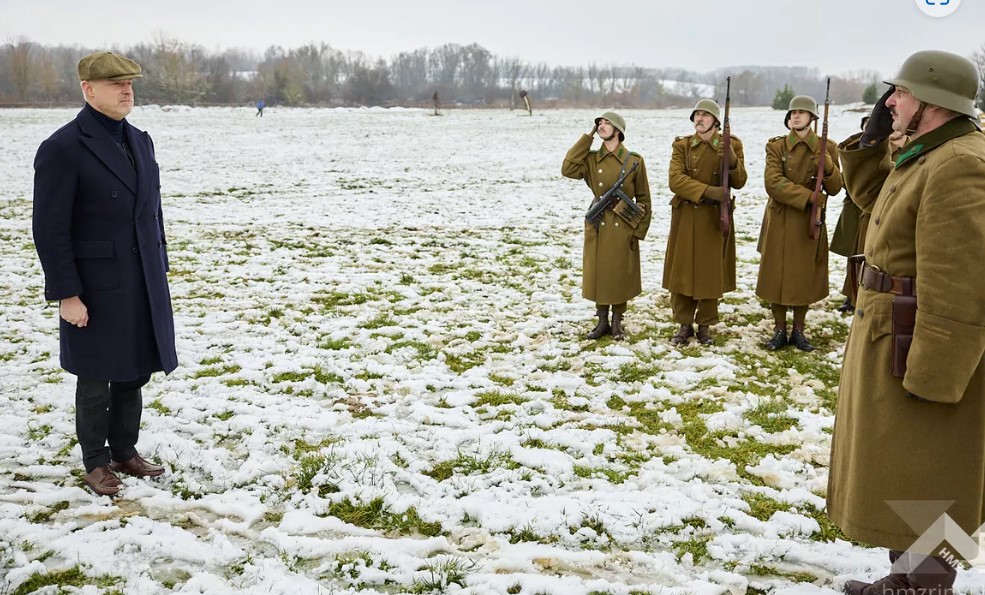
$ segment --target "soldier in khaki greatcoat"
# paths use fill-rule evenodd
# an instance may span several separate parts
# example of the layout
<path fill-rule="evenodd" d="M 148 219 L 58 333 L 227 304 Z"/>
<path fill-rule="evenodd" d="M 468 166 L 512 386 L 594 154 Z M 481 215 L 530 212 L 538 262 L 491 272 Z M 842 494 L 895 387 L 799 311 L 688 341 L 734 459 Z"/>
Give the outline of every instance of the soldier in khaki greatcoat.
<path fill-rule="evenodd" d="M 828 296 L 828 245 L 826 227 L 822 224 L 816 239 L 810 237 L 810 216 L 821 145 L 821 140 L 810 126 L 818 117 L 817 103 L 809 96 L 796 96 L 790 102 L 784 123 L 790 131 L 787 135 L 773 138 L 766 145 L 765 185 L 769 198 L 759 241 L 761 260 L 756 291 L 757 296 L 770 303 L 774 319 L 774 335 L 765 345 L 770 350 L 780 349 L 790 343 L 804 351 L 814 350 L 804 333 L 806 315 L 809 305 Z M 829 141 L 827 145 L 822 184 L 823 194 L 817 197 L 823 209 L 827 195 L 834 195 L 841 191 L 843 182 L 839 167 L 837 146 Z M 786 318 L 788 309 L 793 309 L 793 330 L 788 339 Z"/>
<path fill-rule="evenodd" d="M 690 117 L 695 129 L 695 134 L 678 137 L 672 144 L 672 158 L 669 170 L 669 188 L 673 192 L 670 234 L 668 240 L 663 277 L 663 287 L 671 292 L 671 302 L 674 320 L 681 326 L 670 341 L 676 345 L 686 344 L 695 333 L 693 323 L 698 323 L 697 338 L 701 344 L 713 344 L 709 326 L 719 323 L 718 304 L 724 293 L 736 289 L 735 229 L 731 226 L 727 237 L 722 235 L 719 209 L 723 196 L 721 176 L 722 159 L 727 157 L 729 166 L 729 187 L 741 189 L 747 181 L 742 143 L 736 136 L 731 137 L 730 155 L 723 156 L 720 106 L 710 98 L 698 101 Z"/>
<path fill-rule="evenodd" d="M 561 174 L 568 178 L 585 180 L 596 200 L 613 186 L 623 171 L 629 172 L 636 162 L 639 166 L 628 175 L 620 189 L 644 211 L 641 219 L 629 220 L 621 215 L 618 208 L 607 208 L 598 226 L 586 222 L 583 255 L 583 297 L 596 303 L 599 322 L 587 336 L 591 339 L 597 339 L 610 333 L 615 340 L 625 339 L 623 317 L 629 300 L 641 293 L 641 276 L 639 242 L 645 238 L 651 217 L 651 200 L 645 165 L 641 156 L 628 150 L 622 143 L 625 138 L 626 123 L 622 117 L 612 111 L 604 113 L 594 120 L 595 125 L 588 134 L 584 134 L 565 155 Z M 597 132 L 603 142 L 599 149 L 591 151 L 592 139 Z M 609 321 L 610 306 L 612 311 L 611 325 Z"/>
<path fill-rule="evenodd" d="M 845 349 L 833 434 L 827 496 L 827 515 L 852 539 L 890 549 L 891 573 L 873 584 L 849 580 L 844 590 L 851 595 L 894 593 L 952 594 L 958 560 L 976 552 L 954 547 L 963 532 L 965 540 L 985 522 L 985 282 L 985 135 L 980 134 L 974 105 L 979 78 L 974 64 L 961 56 L 939 51 L 922 51 L 908 58 L 873 111 L 864 131 L 840 145 L 847 187 L 853 200 L 871 216 L 864 247 L 866 263 L 860 276 L 855 315 Z M 943 545 L 941 530 L 925 532 L 945 512 L 953 524 Z M 891 131 L 909 137 L 897 155 L 893 154 Z"/>

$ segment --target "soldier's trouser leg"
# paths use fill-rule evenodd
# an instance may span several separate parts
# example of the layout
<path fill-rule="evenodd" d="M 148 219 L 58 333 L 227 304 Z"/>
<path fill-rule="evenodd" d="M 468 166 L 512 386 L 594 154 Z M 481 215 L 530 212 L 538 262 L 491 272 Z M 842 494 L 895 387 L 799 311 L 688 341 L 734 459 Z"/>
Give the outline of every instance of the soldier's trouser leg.
<path fill-rule="evenodd" d="M 627 302 L 624 302 L 620 304 L 615 304 L 611 305 L 613 314 L 623 315 L 626 312 L 628 304 Z"/>
<path fill-rule="evenodd" d="M 787 307 L 779 304 L 771 304 L 771 310 L 774 320 L 774 326 L 775 330 L 785 330 L 787 325 L 786 315 L 787 317 Z"/>
<path fill-rule="evenodd" d="M 719 299 L 701 299 L 697 301 L 697 311 L 695 320 L 699 326 L 711 326 L 717 324 L 719 321 L 718 307 L 719 303 Z"/>
<path fill-rule="evenodd" d="M 795 306 L 793 309 L 793 326 L 794 330 L 804 331 L 807 312 L 809 308 L 808 306 Z"/>
<path fill-rule="evenodd" d="M 692 325 L 695 321 L 695 312 L 699 305 L 697 300 L 687 295 L 671 292 L 671 301 L 673 320 L 677 323 L 683 325 Z"/>
<path fill-rule="evenodd" d="M 150 378 L 146 376 L 127 382 L 111 382 L 104 380 L 78 377 L 77 381 L 76 398 L 76 425 L 78 441 L 82 450 L 84 465 L 87 473 L 111 462 L 111 448 L 106 446 L 108 440 L 116 460 L 127 460 L 137 454 L 133 447 L 136 443 L 142 407 L 140 389 Z"/>

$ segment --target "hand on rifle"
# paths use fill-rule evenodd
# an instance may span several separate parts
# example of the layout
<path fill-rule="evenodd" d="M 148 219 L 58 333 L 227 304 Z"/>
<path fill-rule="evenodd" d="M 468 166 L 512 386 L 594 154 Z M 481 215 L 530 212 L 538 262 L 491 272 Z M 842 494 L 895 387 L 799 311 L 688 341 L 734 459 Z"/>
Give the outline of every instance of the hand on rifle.
<path fill-rule="evenodd" d="M 825 160 L 824 167 L 824 176 L 827 177 L 833 174 L 834 168 L 834 161 L 830 157 L 830 155 L 827 155 Z"/>
<path fill-rule="evenodd" d="M 723 191 L 721 186 L 712 186 L 707 186 L 702 195 L 702 202 L 711 201 L 719 204 L 723 198 Z"/>
<path fill-rule="evenodd" d="M 886 102 L 890 96 L 895 91 L 895 87 L 891 86 L 875 104 L 862 132 L 860 143 L 863 148 L 871 147 L 880 143 L 888 137 L 893 131 L 893 121 L 890 109 L 886 106 Z"/>
<path fill-rule="evenodd" d="M 734 148 L 730 143 L 729 148 L 730 153 L 729 156 L 729 169 L 735 169 L 738 164 L 738 158 Z"/>

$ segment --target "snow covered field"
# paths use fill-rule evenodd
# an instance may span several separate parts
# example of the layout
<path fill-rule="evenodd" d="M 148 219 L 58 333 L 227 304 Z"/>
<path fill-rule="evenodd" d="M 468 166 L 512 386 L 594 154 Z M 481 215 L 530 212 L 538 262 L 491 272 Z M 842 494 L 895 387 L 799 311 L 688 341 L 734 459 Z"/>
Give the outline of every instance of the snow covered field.
<path fill-rule="evenodd" d="M 834 593 L 850 578 L 878 578 L 889 569 L 885 551 L 847 543 L 823 512 L 834 401 L 848 320 L 837 315 L 844 259 L 831 257 L 831 296 L 808 314 L 808 333 L 818 350 L 772 354 L 759 347 L 771 328 L 768 310 L 753 296 L 759 258 L 754 249 L 763 207 L 764 143 L 784 131 L 781 111 L 733 109 L 733 132 L 745 142 L 749 184 L 738 193 L 739 289 L 725 299 L 715 347 L 672 349 L 669 300 L 659 285 L 669 220 L 667 169 L 673 137 L 690 132 L 689 110 L 626 111 L 628 146 L 646 157 L 655 206 L 654 223 L 642 247 L 644 295 L 630 303 L 625 344 L 581 340 L 593 324 L 594 306 L 580 298 L 581 220 L 591 196 L 585 185 L 559 176 L 564 153 L 591 125 L 592 111 L 451 111 L 439 118 L 419 110 L 268 109 L 261 120 L 252 109 L 144 108 L 129 119 L 154 137 L 161 169 L 180 366 L 171 376 L 157 375 L 146 389 L 140 452 L 168 466 L 160 480 L 126 479 L 122 496 L 112 501 L 85 490 L 74 426 L 74 379 L 58 368 L 56 311 L 42 302 L 42 278 L 30 234 L 33 155 L 39 143 L 77 110 L 0 110 L 0 367 L 0 593 L 27 593 L 46 584 L 74 585 L 83 593 L 492 593 L 560 595 Z M 838 141 L 856 130 L 861 113 L 832 108 L 831 137 Z M 958 593 L 985 593 L 985 572 L 959 574 Z M 842 201 L 832 198 L 827 217 L 832 230 Z"/>

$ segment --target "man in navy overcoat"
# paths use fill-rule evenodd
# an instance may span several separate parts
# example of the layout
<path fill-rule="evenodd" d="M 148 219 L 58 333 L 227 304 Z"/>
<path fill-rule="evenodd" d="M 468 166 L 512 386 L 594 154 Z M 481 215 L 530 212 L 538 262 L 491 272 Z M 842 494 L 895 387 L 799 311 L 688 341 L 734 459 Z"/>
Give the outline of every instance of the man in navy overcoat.
<path fill-rule="evenodd" d="M 177 365 L 173 316 L 167 279 L 168 263 L 160 194 L 160 176 L 151 138 L 124 120 L 133 109 L 133 79 L 142 77 L 140 65 L 124 57 L 104 51 L 82 58 L 78 69 L 86 105 L 78 116 L 44 141 L 36 154 L 33 225 L 34 241 L 45 275 L 45 299 L 60 302 L 60 366 L 77 377 L 76 400 L 76 429 L 86 471 L 85 482 L 97 494 L 115 495 L 122 485 L 117 472 L 143 477 L 161 475 L 165 469 L 142 458 L 136 450 L 142 407 L 141 390 L 155 371 L 171 372 Z"/>

